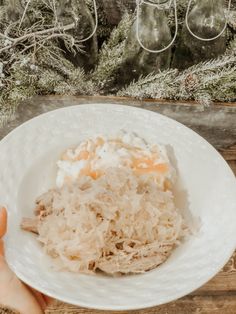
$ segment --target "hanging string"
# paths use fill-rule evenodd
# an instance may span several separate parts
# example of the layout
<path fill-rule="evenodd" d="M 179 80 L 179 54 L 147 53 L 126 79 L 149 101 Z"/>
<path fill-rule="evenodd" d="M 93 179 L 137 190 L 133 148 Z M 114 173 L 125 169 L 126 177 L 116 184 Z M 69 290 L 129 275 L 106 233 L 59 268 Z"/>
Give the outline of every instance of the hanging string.
<path fill-rule="evenodd" d="M 153 6 L 159 7 L 157 6 L 162 5 L 170 1 L 168 0 L 158 0 L 160 1 L 152 0 L 136 0 L 136 4 L 138 5 L 138 4 L 142 5 L 143 3 L 146 4 Z M 171 0 L 170 3 L 169 8 L 172 2 Z"/>
<path fill-rule="evenodd" d="M 189 16 L 190 9 L 192 2 L 192 0 L 189 0 L 189 2 L 187 8 L 185 20 L 186 25 L 187 29 L 192 36 L 199 40 L 204 41 L 211 41 L 216 39 L 222 35 L 225 31 L 227 26 L 228 20 L 231 4 L 231 0 L 228 1 L 227 17 L 226 15 L 225 20 L 225 24 L 222 30 L 219 34 L 214 37 L 210 38 L 203 38 L 193 33 L 189 26 L 188 16 Z"/>
<path fill-rule="evenodd" d="M 93 37 L 97 29 L 98 25 L 98 14 L 97 9 L 96 0 L 93 0 L 94 11 L 95 23 L 93 31 L 89 36 L 83 39 L 79 40 L 79 42 L 84 42 L 88 40 L 92 37 Z"/>
<path fill-rule="evenodd" d="M 153 1 L 137 0 L 137 10 L 136 29 L 136 36 L 139 44 L 142 48 L 148 52 L 155 53 L 160 53 L 165 51 L 172 46 L 177 36 L 178 30 L 178 24 L 177 9 L 176 0 L 170 0 L 169 9 L 171 6 L 172 2 L 174 3 L 175 19 L 175 33 L 173 38 L 171 42 L 165 47 L 161 49 L 157 50 L 148 49 L 148 48 L 143 45 L 139 36 L 139 19 L 140 7 L 143 3 L 144 4 L 157 7 L 167 2 L 169 0 L 165 0 L 158 2 L 160 3 L 154 3 Z"/>

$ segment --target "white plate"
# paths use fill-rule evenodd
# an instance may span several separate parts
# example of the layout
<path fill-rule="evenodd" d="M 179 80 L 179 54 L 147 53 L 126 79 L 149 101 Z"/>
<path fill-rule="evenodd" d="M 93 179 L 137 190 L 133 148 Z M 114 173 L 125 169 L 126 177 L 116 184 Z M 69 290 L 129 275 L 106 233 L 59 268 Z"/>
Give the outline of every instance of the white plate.
<path fill-rule="evenodd" d="M 71 304 L 92 308 L 114 310 L 125 310 L 142 308 L 162 304 L 184 296 L 202 285 L 215 275 L 229 259 L 236 245 L 236 194 L 235 177 L 226 163 L 213 147 L 193 131 L 175 121 L 153 112 L 126 106 L 93 104 L 69 107 L 46 113 L 29 121 L 16 129 L 0 142 L 0 203 L 7 205 L 9 212 L 9 228 L 6 240 L 6 255 L 8 263 L 20 279 L 41 292 Z M 173 147 L 178 168 L 181 187 L 178 193 L 184 197 L 192 214 L 201 220 L 201 229 L 179 247 L 163 265 L 156 269 L 141 275 L 126 276 L 118 278 L 56 272 L 51 270 L 40 246 L 32 235 L 20 230 L 19 226 L 22 216 L 31 216 L 35 197 L 53 185 L 55 181 L 55 162 L 63 149 L 95 134 L 116 135 L 120 129 L 135 132 L 150 142 L 168 144 Z"/>

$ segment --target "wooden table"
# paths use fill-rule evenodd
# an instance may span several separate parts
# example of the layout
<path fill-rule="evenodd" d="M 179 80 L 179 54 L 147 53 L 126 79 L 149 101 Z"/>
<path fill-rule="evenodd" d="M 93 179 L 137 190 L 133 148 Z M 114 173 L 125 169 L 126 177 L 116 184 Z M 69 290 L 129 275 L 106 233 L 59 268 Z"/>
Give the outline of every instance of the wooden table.
<path fill-rule="evenodd" d="M 11 130 L 27 120 L 37 115 L 54 109 L 72 105 L 90 103 L 109 103 L 122 104 L 139 107 L 158 112 L 169 117 L 173 118 L 194 130 L 210 142 L 223 156 L 236 174 L 236 103 L 215 103 L 208 107 L 205 107 L 199 104 L 187 102 L 170 102 L 154 100 L 139 101 L 125 98 L 103 97 L 71 97 L 47 96 L 35 98 L 21 105 L 10 122 L 5 127 L 0 129 L 0 138 L 7 134 Z M 236 251 L 225 267 L 210 281 L 199 289 L 189 295 L 168 304 L 148 309 L 133 311 L 112 312 L 114 313 L 127 314 L 185 314 L 198 313 L 225 314 L 236 314 Z M 58 302 L 46 311 L 47 314 L 57 313 L 64 314 L 78 313 L 83 314 L 104 314 L 108 312 L 79 308 Z"/>

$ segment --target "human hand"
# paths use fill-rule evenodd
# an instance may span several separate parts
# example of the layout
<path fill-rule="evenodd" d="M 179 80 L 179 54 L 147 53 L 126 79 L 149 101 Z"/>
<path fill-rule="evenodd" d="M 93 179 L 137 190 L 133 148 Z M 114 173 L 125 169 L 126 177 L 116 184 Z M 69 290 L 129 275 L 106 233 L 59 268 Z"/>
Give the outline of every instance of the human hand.
<path fill-rule="evenodd" d="M 49 298 L 36 291 L 22 283 L 10 269 L 7 264 L 4 258 L 4 244 L 2 238 L 6 232 L 7 226 L 7 212 L 5 208 L 0 208 L 0 304 L 20 312 L 22 314 L 42 314 L 44 310 L 48 304 L 50 300 Z"/>

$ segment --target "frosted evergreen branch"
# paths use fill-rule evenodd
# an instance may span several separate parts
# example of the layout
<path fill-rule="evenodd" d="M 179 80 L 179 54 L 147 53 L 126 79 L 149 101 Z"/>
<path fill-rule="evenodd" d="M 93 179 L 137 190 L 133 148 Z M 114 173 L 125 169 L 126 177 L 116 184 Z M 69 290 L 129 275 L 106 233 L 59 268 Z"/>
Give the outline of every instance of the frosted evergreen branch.
<path fill-rule="evenodd" d="M 19 6 L 20 0 L 9 1 L 4 0 L 4 5 L 0 6 L 0 124 L 5 122 L 13 113 L 19 102 L 38 94 L 83 95 L 89 95 L 106 94 L 109 90 L 113 95 L 119 81 L 119 71 L 125 63 L 126 57 L 125 44 L 135 15 L 126 13 L 117 27 L 111 31 L 112 25 L 107 25 L 106 14 L 99 7 L 100 24 L 97 33 L 100 40 L 104 40 L 93 72 L 85 73 L 82 68 L 77 68 L 68 55 L 68 51 L 76 52 L 78 60 L 82 55 L 79 49 L 79 39 L 84 30 L 79 29 L 80 13 L 79 0 L 72 0 L 69 7 L 63 1 L 55 0 L 40 0 L 22 1 L 23 5 Z M 145 98 L 177 99 L 182 100 L 194 99 L 206 105 L 213 100 L 226 101 L 236 101 L 236 51 L 235 4 L 229 19 L 227 50 L 222 57 L 195 65 L 181 72 L 172 69 L 142 77 L 123 88 L 117 94 L 121 96 L 132 96 L 140 99 Z M 187 0 L 178 0 L 178 10 L 179 22 L 181 25 L 185 13 Z M 169 17 L 170 26 L 173 26 L 173 16 L 172 12 Z M 110 0 L 115 2 L 125 3 L 125 0 Z M 9 9 L 12 16 L 8 17 Z M 92 0 L 85 0 L 89 4 Z M 111 10 L 115 9 L 110 5 Z M 29 3 L 27 8 L 24 6 Z"/>
<path fill-rule="evenodd" d="M 126 13 L 121 21 L 117 27 L 113 30 L 107 43 L 104 43 L 99 54 L 98 64 L 95 70 L 91 75 L 91 80 L 100 85 L 101 90 L 106 84 L 106 83 L 110 81 L 113 74 L 115 70 L 119 67 L 123 60 L 124 47 L 128 32 L 133 22 L 133 15 Z"/>
<path fill-rule="evenodd" d="M 42 38 L 43 35 L 52 34 L 58 37 L 62 35 L 62 34 L 58 32 L 67 31 L 72 29 L 75 27 L 75 23 L 70 23 L 70 24 L 63 26 L 59 26 L 48 29 L 46 29 L 30 33 L 24 35 L 20 37 L 14 38 L 9 37 L 8 40 L 12 42 L 8 45 L 0 49 L 0 53 L 1 53 L 10 49 L 20 43 L 30 38 Z M 3 35 L 5 34 L 0 34 L 1 37 L 5 36 Z"/>
<path fill-rule="evenodd" d="M 205 62 L 195 65 L 184 71 L 179 73 L 177 70 L 172 69 L 156 74 L 151 74 L 144 78 L 141 77 L 137 82 L 132 82 L 130 85 L 118 92 L 118 96 L 127 96 L 139 98 L 139 99 L 148 97 L 153 98 L 180 99 L 193 99 L 198 100 L 199 94 L 208 93 L 212 98 L 212 100 L 222 100 L 223 92 L 218 96 L 214 90 L 217 85 L 221 86 L 220 90 L 225 91 L 225 99 L 228 92 L 229 93 L 227 84 L 230 82 L 236 82 L 236 56 L 232 54 L 230 55 L 225 54 L 224 56 L 218 58 L 218 59 Z M 226 99 L 236 99 L 236 93 L 234 89 L 234 97 L 231 96 Z M 231 89 L 234 85 L 230 83 Z"/>
<path fill-rule="evenodd" d="M 231 10 L 229 14 L 229 19 L 227 20 L 229 20 L 228 24 L 235 32 L 236 30 L 236 10 Z"/>
<path fill-rule="evenodd" d="M 24 19 L 29 5 L 31 1 L 32 0 L 27 0 L 27 2 L 25 6 L 24 11 L 21 18 L 19 23 L 18 30 L 21 28 L 22 23 Z"/>

